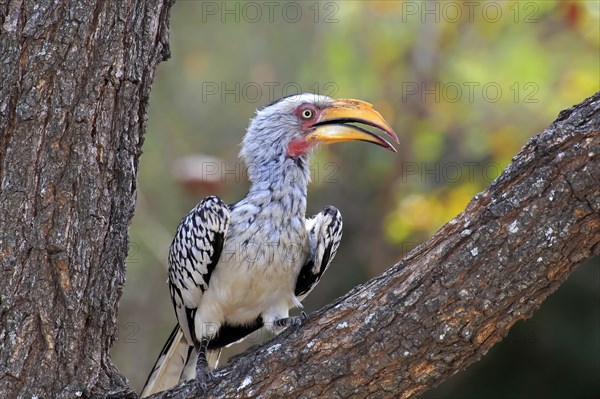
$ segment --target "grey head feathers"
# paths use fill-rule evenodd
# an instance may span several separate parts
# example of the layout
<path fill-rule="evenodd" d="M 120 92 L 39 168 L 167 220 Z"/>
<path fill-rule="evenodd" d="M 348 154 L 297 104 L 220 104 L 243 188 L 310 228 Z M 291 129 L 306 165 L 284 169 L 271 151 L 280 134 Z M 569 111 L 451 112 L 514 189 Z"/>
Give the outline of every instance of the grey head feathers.
<path fill-rule="evenodd" d="M 240 157 L 247 167 L 250 180 L 254 182 L 269 177 L 264 175 L 283 167 L 285 162 L 288 144 L 294 138 L 302 134 L 301 123 L 294 114 L 295 109 L 302 104 L 310 103 L 322 109 L 335 101 L 329 97 L 308 93 L 285 97 L 269 105 L 257 110 L 255 117 L 251 120 L 241 146 Z"/>

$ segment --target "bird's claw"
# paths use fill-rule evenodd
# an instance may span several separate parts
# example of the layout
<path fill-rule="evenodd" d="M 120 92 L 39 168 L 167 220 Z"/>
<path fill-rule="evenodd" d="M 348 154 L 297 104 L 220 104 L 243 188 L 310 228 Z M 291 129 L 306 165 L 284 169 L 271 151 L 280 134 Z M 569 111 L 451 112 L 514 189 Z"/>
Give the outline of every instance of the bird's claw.
<path fill-rule="evenodd" d="M 301 311 L 300 316 L 293 316 L 288 318 L 289 320 L 289 325 L 296 327 L 300 326 L 308 317 L 308 315 L 305 311 Z"/>
<path fill-rule="evenodd" d="M 275 321 L 275 325 L 278 327 L 282 328 L 293 327 L 298 328 L 306 317 L 306 313 L 304 312 L 303 311 L 301 316 L 292 316 L 281 319 Z"/>
<path fill-rule="evenodd" d="M 198 391 L 202 393 L 206 392 L 207 390 L 207 384 L 205 381 L 201 381 L 197 379 L 196 380 L 196 386 Z"/>
<path fill-rule="evenodd" d="M 293 317 L 289 317 L 288 325 L 291 326 L 296 327 L 296 328 L 300 326 L 302 324 L 303 318 L 300 316 L 291 316 Z"/>
<path fill-rule="evenodd" d="M 203 370 L 197 371 L 196 376 L 196 382 L 198 390 L 204 393 L 207 389 L 208 382 L 212 381 L 214 377 L 214 372 L 213 374 L 212 370 L 208 369 L 209 370 Z"/>

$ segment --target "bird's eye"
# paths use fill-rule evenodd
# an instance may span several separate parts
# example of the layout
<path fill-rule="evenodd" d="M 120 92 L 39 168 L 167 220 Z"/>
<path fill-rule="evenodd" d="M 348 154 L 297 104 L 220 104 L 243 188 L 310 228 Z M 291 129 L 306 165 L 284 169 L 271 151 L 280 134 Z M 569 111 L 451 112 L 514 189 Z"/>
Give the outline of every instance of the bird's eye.
<path fill-rule="evenodd" d="M 310 119 L 314 116 L 314 111 L 311 109 L 305 109 L 301 112 L 301 116 L 302 118 L 307 120 Z"/>

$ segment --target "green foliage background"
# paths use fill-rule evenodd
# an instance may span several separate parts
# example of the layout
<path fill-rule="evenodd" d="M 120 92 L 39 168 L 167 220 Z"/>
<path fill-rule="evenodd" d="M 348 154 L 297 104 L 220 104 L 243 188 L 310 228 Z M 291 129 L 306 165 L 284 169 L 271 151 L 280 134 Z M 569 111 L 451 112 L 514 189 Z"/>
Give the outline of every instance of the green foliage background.
<path fill-rule="evenodd" d="M 140 388 L 175 322 L 166 284 L 166 253 L 179 219 L 205 195 L 217 194 L 232 203 L 245 194 L 248 184 L 237 156 L 242 135 L 255 109 L 279 97 L 300 91 L 372 101 L 402 139 L 396 155 L 365 143 L 347 143 L 321 150 L 313 157 L 313 182 L 309 190 L 309 214 L 331 203 L 344 215 L 344 238 L 332 268 L 306 303 L 307 310 L 314 310 L 389 267 L 461 211 L 473 195 L 488 186 L 530 137 L 546 128 L 561 110 L 600 90 L 600 5 L 599 1 L 445 2 L 398 1 L 208 2 L 179 0 L 172 9 L 171 32 L 172 59 L 160 65 L 151 97 L 149 121 L 139 173 L 138 203 L 132 226 L 127 282 L 120 311 L 120 338 L 113 351 L 116 362 L 135 387 Z M 431 398 L 600 398 L 600 277 L 597 258 L 577 270 L 528 322 L 520 323 L 483 360 L 422 397 Z M 182 157 L 194 154 L 216 155 L 217 181 L 184 185 L 174 177 L 174 166 Z"/>

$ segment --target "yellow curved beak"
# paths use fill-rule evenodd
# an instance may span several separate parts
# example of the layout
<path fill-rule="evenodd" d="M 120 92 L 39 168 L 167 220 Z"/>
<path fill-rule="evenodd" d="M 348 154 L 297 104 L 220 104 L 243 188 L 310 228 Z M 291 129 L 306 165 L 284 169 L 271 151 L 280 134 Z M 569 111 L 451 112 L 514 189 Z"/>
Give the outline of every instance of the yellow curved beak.
<path fill-rule="evenodd" d="M 350 123 L 367 125 L 382 131 L 388 135 L 397 143 L 400 143 L 397 136 L 391 127 L 384 119 L 379 112 L 376 111 L 371 104 L 363 101 L 351 99 L 341 99 L 335 101 L 332 105 L 322 111 L 318 120 L 311 126 L 316 128 L 305 137 L 309 141 L 316 141 L 325 144 L 354 140 L 364 141 L 376 144 L 395 152 L 397 151 L 388 141 L 361 127 Z"/>

